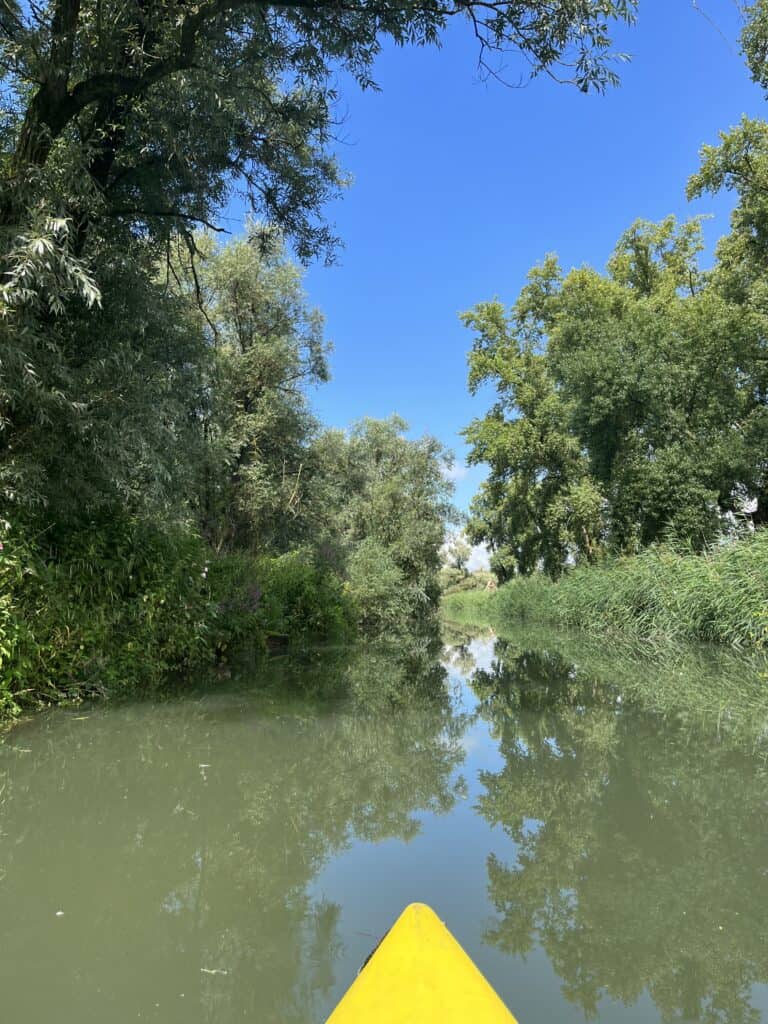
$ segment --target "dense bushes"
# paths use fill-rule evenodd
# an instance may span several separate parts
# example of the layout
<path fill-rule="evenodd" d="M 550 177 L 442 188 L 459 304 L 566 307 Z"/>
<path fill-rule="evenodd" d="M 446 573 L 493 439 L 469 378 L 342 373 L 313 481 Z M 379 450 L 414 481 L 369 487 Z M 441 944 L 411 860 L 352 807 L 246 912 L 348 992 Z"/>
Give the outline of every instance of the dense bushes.
<path fill-rule="evenodd" d="M 161 530 L 149 523 L 126 519 L 68 536 L 66 549 L 44 554 L 43 546 L 6 531 L 0 556 L 0 718 L 17 713 L 21 708 L 157 684 L 168 674 L 219 656 L 233 643 L 246 641 L 261 650 L 272 635 L 294 640 L 342 638 L 350 632 L 353 620 L 352 602 L 339 578 L 317 563 L 310 552 L 301 550 L 273 558 L 236 555 L 215 557 L 194 533 L 181 525 Z"/>
<path fill-rule="evenodd" d="M 651 548 L 633 557 L 621 558 L 597 567 L 576 567 L 555 583 L 542 574 L 512 580 L 492 595 L 458 595 L 445 598 L 446 611 L 468 611 L 471 605 L 480 615 L 489 615 L 504 621 L 526 619 L 555 622 L 568 626 L 575 626 L 595 634 L 613 630 L 642 638 L 664 637 L 682 640 L 702 640 L 741 646 L 764 646 L 768 641 L 768 529 L 746 538 L 716 547 L 703 554 L 682 554 L 665 547 Z"/>
<path fill-rule="evenodd" d="M 355 613 L 362 628 L 377 635 L 400 632 L 409 619 L 414 588 L 407 588 L 404 574 L 388 550 L 374 538 L 366 538 L 357 547 L 349 559 L 349 571 L 348 590 L 353 597 Z"/>
<path fill-rule="evenodd" d="M 31 516 L 6 530 L 0 557 L 0 719 L 29 707 L 155 685 L 168 675 L 223 655 L 237 644 L 264 651 L 273 639 L 300 643 L 402 634 L 427 627 L 436 609 L 438 557 L 449 488 L 442 476 L 443 449 L 427 438 L 413 443 L 403 436 L 405 425 L 395 420 L 361 424 L 350 436 L 334 434 L 331 455 L 324 462 L 320 443 L 308 487 L 318 490 L 303 497 L 304 542 L 285 550 L 234 545 L 218 551 L 197 530 L 193 518 L 164 520 L 157 510 L 142 517 L 109 509 L 98 516 L 92 511 L 57 522 Z"/>
<path fill-rule="evenodd" d="M 309 549 L 301 549 L 273 558 L 236 554 L 220 557 L 212 561 L 209 574 L 212 601 L 214 648 L 221 653 L 234 643 L 255 643 L 261 646 L 270 637 L 298 641 L 312 639 L 342 639 L 350 635 L 354 621 L 352 602 L 339 578 L 320 564 Z"/>
<path fill-rule="evenodd" d="M 54 550 L 16 530 L 6 534 L 2 556 L 0 605 L 3 609 L 0 672 L 0 687 L 6 712 L 18 705 L 62 700 L 72 695 L 105 691 L 121 685 L 153 683 L 172 667 L 182 667 L 203 658 L 208 648 L 210 627 L 209 600 L 205 578 L 205 545 L 181 526 L 161 530 L 149 523 L 126 519 L 95 525 L 80 534 L 67 534 L 65 545 Z"/>

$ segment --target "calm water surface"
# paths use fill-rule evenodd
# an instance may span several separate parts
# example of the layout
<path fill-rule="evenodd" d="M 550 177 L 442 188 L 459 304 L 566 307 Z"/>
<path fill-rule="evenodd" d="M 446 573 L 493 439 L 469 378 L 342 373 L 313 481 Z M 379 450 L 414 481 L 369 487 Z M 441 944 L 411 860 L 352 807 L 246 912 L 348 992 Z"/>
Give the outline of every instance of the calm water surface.
<path fill-rule="evenodd" d="M 303 658 L 280 658 L 165 701 L 59 710 L 21 725 L 0 741 L 0 1019 L 9 1024 L 118 1024 L 136 1022 L 321 1024 L 381 935 L 410 900 L 430 902 L 477 962 L 523 1024 L 559 1022 L 701 1021 L 746 1024 L 768 1019 L 768 784 L 766 715 L 759 707 L 740 717 L 727 708 L 702 716 L 653 709 L 656 680 L 725 672 L 701 655 L 670 668 L 540 640 L 456 635 L 439 659 L 406 651 L 326 652 Z"/>

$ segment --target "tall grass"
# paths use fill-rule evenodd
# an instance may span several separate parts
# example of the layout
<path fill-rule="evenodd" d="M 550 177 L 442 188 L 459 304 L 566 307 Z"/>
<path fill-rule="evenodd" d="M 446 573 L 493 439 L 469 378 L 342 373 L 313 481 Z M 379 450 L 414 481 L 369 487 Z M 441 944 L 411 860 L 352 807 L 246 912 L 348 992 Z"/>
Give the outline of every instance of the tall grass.
<path fill-rule="evenodd" d="M 525 620 L 552 622 L 581 629 L 593 635 L 615 632 L 638 638 L 708 641 L 740 647 L 768 647 L 768 529 L 748 537 L 713 549 L 704 554 L 682 554 L 666 547 L 651 548 L 636 556 L 618 559 L 596 567 L 581 567 L 570 570 L 556 583 L 541 575 L 513 580 L 491 595 L 462 594 L 445 598 L 446 613 L 466 616 L 472 609 L 481 615 L 502 621 Z"/>

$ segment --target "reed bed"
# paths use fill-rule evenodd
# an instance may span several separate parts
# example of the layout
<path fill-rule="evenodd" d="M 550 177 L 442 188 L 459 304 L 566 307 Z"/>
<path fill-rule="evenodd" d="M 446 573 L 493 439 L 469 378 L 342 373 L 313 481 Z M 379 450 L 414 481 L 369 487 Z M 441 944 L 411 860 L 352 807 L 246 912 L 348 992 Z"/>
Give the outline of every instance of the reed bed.
<path fill-rule="evenodd" d="M 596 567 L 571 568 L 556 583 L 541 574 L 512 580 L 494 593 L 452 595 L 445 600 L 446 613 L 468 614 L 473 610 L 479 615 L 499 621 L 540 621 L 575 627 L 594 635 L 616 632 L 640 639 L 669 639 L 679 641 L 705 641 L 747 648 L 768 647 L 768 529 L 741 539 L 713 547 L 703 554 L 682 553 L 666 547 L 650 548 L 638 555 L 616 559 Z"/>

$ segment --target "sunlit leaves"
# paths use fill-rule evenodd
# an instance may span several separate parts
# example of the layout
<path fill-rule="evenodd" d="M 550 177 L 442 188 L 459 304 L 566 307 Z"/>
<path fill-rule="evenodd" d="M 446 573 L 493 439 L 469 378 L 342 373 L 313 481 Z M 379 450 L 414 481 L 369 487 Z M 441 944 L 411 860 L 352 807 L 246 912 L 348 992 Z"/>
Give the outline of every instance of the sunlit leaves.
<path fill-rule="evenodd" d="M 759 522 L 765 486 L 764 435 L 766 396 L 762 329 L 752 292 L 746 307 L 732 281 L 738 237 L 753 249 L 760 236 L 740 223 L 749 202 L 761 209 L 757 191 L 742 183 L 742 203 L 734 216 L 734 233 L 720 245 L 718 267 L 705 274 L 697 263 L 702 244 L 698 219 L 680 225 L 671 217 L 657 224 L 638 221 L 621 237 L 604 275 L 584 266 L 564 275 L 553 256 L 534 268 L 515 306 L 508 312 L 497 302 L 480 304 L 462 319 L 476 333 L 469 359 L 469 387 L 492 383 L 498 398 L 485 417 L 474 421 L 465 432 L 472 447 L 470 460 L 488 464 L 492 472 L 473 503 L 470 531 L 474 539 L 492 544 L 495 571 L 502 576 L 542 568 L 554 576 L 566 565 L 610 551 L 630 552 L 669 535 L 699 549 L 733 524 L 757 500 Z M 708 153 L 696 189 L 732 182 L 724 148 Z M 749 265 L 757 283 L 762 279 L 757 252 L 741 251 L 741 282 Z"/>

